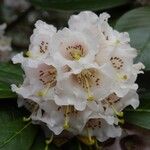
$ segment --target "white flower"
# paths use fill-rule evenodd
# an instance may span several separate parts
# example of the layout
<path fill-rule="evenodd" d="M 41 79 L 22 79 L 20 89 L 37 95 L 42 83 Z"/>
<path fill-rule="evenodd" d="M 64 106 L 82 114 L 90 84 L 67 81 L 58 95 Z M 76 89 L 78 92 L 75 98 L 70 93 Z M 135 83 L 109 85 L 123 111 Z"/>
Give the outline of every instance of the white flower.
<path fill-rule="evenodd" d="M 31 112 L 31 116 L 30 116 L 34 123 L 44 124 L 58 136 L 64 129 L 75 135 L 87 136 L 92 144 L 94 138 L 95 138 L 102 142 L 106 140 L 110 137 L 116 137 L 121 135 L 121 128 L 119 127 L 119 123 L 123 123 L 123 109 L 130 105 L 135 109 L 139 104 L 138 94 L 136 92 L 138 86 L 135 82 L 139 73 L 143 73 L 144 65 L 141 63 L 134 64 L 133 60 L 137 55 L 137 51 L 129 45 L 130 39 L 128 33 L 120 33 L 109 26 L 108 21 L 109 16 L 106 12 L 98 16 L 92 12 L 88 11 L 84 11 L 76 15 L 71 16 L 69 22 L 69 28 L 64 28 L 56 32 L 56 28 L 41 21 L 36 21 L 34 32 L 31 38 L 31 43 L 26 57 L 21 53 L 13 57 L 13 63 L 21 63 L 23 69 L 25 73 L 25 78 L 23 84 L 18 87 L 16 85 L 12 85 L 12 90 L 18 94 L 21 98 L 17 101 L 19 106 L 23 105 Z M 29 102 L 31 106 L 31 109 L 28 104 Z"/>
<path fill-rule="evenodd" d="M 113 111 L 120 112 L 125 108 L 125 107 L 131 105 L 135 110 L 139 105 L 139 97 L 137 93 L 135 92 L 137 91 L 132 90 L 130 91 L 128 92 L 130 93 L 128 93 L 122 98 L 119 97 L 114 93 L 111 94 L 102 101 L 101 102 L 104 109 L 106 113 L 110 113 L 112 114 L 116 113 Z"/>
<path fill-rule="evenodd" d="M 61 133 L 63 130 L 67 130 L 74 133 L 75 134 L 80 133 L 85 125 L 88 119 L 92 112 L 91 110 L 87 108 L 83 111 L 78 111 L 72 106 L 60 106 L 56 105 L 51 99 L 51 101 L 43 102 L 40 103 L 39 106 L 41 110 L 38 111 L 42 111 L 44 112 L 39 114 L 41 115 L 35 113 L 31 116 L 33 120 L 41 121 L 45 123 L 49 128 L 51 130 L 57 135 Z"/>
<path fill-rule="evenodd" d="M 129 45 L 130 39 L 128 33 L 119 33 L 118 31 L 114 30 L 109 26 L 108 22 L 109 14 L 105 13 L 102 13 L 99 18 L 99 28 L 100 32 L 102 32 L 105 38 L 105 45 L 102 45 L 100 50 L 96 57 L 96 62 L 101 66 L 102 70 L 102 72 L 108 76 L 112 79 L 112 85 L 111 83 L 112 88 L 111 93 L 115 92 L 119 97 L 122 97 L 127 94 L 130 89 L 137 90 L 138 86 L 135 82 L 138 73 L 142 73 L 143 72 L 139 71 L 145 67 L 141 64 L 133 64 L 133 60 L 137 55 L 137 51 Z"/>
<path fill-rule="evenodd" d="M 89 141 L 93 142 L 91 141 L 92 139 L 92 137 L 97 137 L 95 138 L 101 142 L 105 142 L 104 141 L 111 137 L 113 138 L 116 137 L 121 136 L 121 129 L 120 127 L 116 127 L 112 125 L 109 125 L 105 120 L 98 118 L 91 118 L 87 123 L 84 129 L 81 134 L 81 135 L 85 136 L 89 138 Z"/>
<path fill-rule="evenodd" d="M 98 49 L 97 45 L 99 45 L 88 36 L 80 32 L 71 30 L 67 28 L 64 28 L 64 29 L 55 34 L 55 36 L 53 36 L 53 39 L 52 44 L 53 42 L 51 54 L 53 58 L 53 60 L 57 66 L 59 68 L 64 66 L 67 65 L 71 68 L 73 73 L 78 73 L 83 69 L 85 69 L 91 67 L 95 67 L 96 65 L 95 61 L 94 63 L 96 52 L 97 54 Z"/>
<path fill-rule="evenodd" d="M 87 107 L 85 106 L 88 105 L 95 110 L 95 101 L 98 100 L 102 100 L 102 99 L 110 94 L 110 90 L 109 85 L 110 81 L 109 78 L 102 73 L 100 69 L 94 68 L 88 68 L 90 69 L 85 69 L 80 72 L 81 73 L 75 74 L 69 72 L 66 76 L 66 77 L 59 79 L 58 80 L 55 90 L 54 101 L 55 99 L 56 104 L 61 105 L 74 105 L 74 107 L 78 110 L 83 110 Z"/>
<path fill-rule="evenodd" d="M 121 44 L 119 45 L 114 46 L 116 47 L 110 46 L 108 46 L 100 50 L 96 57 L 96 61 L 101 67 L 102 72 L 108 76 L 112 81 L 110 85 L 112 87 L 111 90 L 112 94 L 114 92 L 120 97 L 122 97 L 127 94 L 130 89 L 132 89 L 136 90 L 138 87 L 138 86 L 135 82 L 138 73 L 141 73 L 141 71 L 139 71 L 145 67 L 141 64 L 143 63 L 137 64 L 133 64 L 133 60 L 136 56 L 137 54 L 136 50 L 132 48 L 127 44 Z"/>
<path fill-rule="evenodd" d="M 121 44 L 125 44 L 126 42 L 126 44 L 130 42 L 129 34 L 127 32 L 121 33 L 120 33 L 112 28 L 108 23 L 108 19 L 110 18 L 110 15 L 106 13 L 102 13 L 101 15 L 100 13 L 98 24 L 99 33 L 100 31 L 103 34 L 105 41 L 107 45 L 115 45 L 119 43 Z"/>
<path fill-rule="evenodd" d="M 69 29 L 76 31 L 78 31 L 90 34 L 93 33 L 93 34 L 97 34 L 97 22 L 99 18 L 98 17 L 96 14 L 90 11 L 84 11 L 82 12 L 81 12 L 77 15 L 72 15 L 69 20 L 68 22 L 69 26 Z"/>
<path fill-rule="evenodd" d="M 8 37 L 4 36 L 4 32 L 6 27 L 6 24 L 2 24 L 1 26 L 0 24 L 0 61 L 8 61 L 10 58 L 10 51 L 12 50 L 11 45 L 11 39 Z"/>
<path fill-rule="evenodd" d="M 69 20 L 68 22 L 69 26 L 69 30 L 70 28 L 71 30 L 80 32 L 86 35 L 86 36 L 90 36 L 91 40 L 92 38 L 94 42 L 93 44 L 94 44 L 98 43 L 97 48 L 98 49 L 102 49 L 100 48 L 107 44 L 109 44 L 105 42 L 105 38 L 104 37 L 103 32 L 100 31 L 99 26 L 99 20 L 101 20 L 96 14 L 90 11 L 84 11 L 80 12 L 80 13 L 76 15 L 72 15 Z M 103 19 L 102 20 L 103 22 Z M 91 43 L 92 45 L 92 42 Z"/>
<path fill-rule="evenodd" d="M 51 99 L 53 95 L 54 90 L 53 92 L 55 86 L 57 82 L 57 72 L 56 68 L 51 65 L 41 64 L 37 67 L 39 68 L 33 68 L 25 66 L 23 66 L 23 69 L 25 73 L 25 77 L 26 77 L 23 83 L 20 87 L 15 86 L 17 85 L 12 85 L 12 90 L 25 98 L 32 99 L 36 102 L 41 101 L 43 98 L 44 100 Z"/>
<path fill-rule="evenodd" d="M 30 41 L 31 43 L 29 47 L 29 50 L 26 55 L 29 57 L 25 57 L 24 58 L 23 53 L 21 53 L 13 57 L 13 59 L 12 59 L 14 63 L 21 63 L 23 64 L 31 67 L 31 66 L 36 68 L 38 64 L 42 63 L 46 63 L 49 64 L 51 60 L 50 55 L 51 48 L 52 44 L 52 37 L 56 32 L 56 28 L 54 26 L 46 24 L 46 23 L 40 20 L 38 20 L 35 24 L 35 28 L 32 35 L 31 36 Z"/>
<path fill-rule="evenodd" d="M 101 105 L 103 107 L 103 111 L 101 107 L 100 108 L 99 110 L 101 111 L 101 115 L 103 116 L 105 117 L 103 117 L 106 122 L 107 120 L 107 123 L 112 125 L 113 124 L 119 125 L 117 124 L 120 123 L 124 123 L 123 114 L 123 109 L 130 105 L 135 109 L 139 106 L 139 97 L 137 93 L 135 92 L 137 91 L 132 90 L 122 98 L 118 97 L 115 93 L 110 94 L 110 95 L 100 102 L 98 103 L 102 103 L 97 105 Z"/>

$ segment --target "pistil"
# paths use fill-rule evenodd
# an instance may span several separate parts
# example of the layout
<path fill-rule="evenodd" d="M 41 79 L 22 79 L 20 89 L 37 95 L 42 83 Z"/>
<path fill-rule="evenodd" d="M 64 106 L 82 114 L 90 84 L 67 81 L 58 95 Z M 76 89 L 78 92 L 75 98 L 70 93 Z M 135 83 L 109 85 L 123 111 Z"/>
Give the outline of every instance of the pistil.
<path fill-rule="evenodd" d="M 88 127 L 87 129 L 88 141 L 88 145 L 93 145 L 95 142 L 94 137 L 93 139 L 90 133 L 90 129 Z"/>
<path fill-rule="evenodd" d="M 93 101 L 94 99 L 94 98 L 91 92 L 89 83 L 87 78 L 84 76 L 84 78 L 87 90 L 87 96 L 88 94 L 87 99 L 89 101 Z"/>
<path fill-rule="evenodd" d="M 70 110 L 69 106 L 66 106 L 65 111 L 65 115 L 64 126 L 63 124 L 64 129 L 68 129 L 70 127 L 69 124 L 69 118 L 68 113 L 69 115 Z"/>

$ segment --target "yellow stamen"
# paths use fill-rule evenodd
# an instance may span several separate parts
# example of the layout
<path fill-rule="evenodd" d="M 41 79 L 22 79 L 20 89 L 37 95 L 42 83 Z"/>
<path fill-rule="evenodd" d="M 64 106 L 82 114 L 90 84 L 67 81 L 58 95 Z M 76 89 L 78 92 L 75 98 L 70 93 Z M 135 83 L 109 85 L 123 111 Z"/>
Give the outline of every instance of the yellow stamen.
<path fill-rule="evenodd" d="M 92 96 L 88 96 L 87 100 L 89 101 L 93 101 L 94 99 L 94 97 Z"/>
<path fill-rule="evenodd" d="M 116 40 L 116 44 L 119 44 L 121 42 L 118 40 Z"/>
<path fill-rule="evenodd" d="M 26 54 L 26 56 L 31 57 L 32 57 L 31 51 L 27 51 Z"/>
<path fill-rule="evenodd" d="M 73 57 L 75 60 L 79 60 L 81 57 L 82 56 L 78 53 L 74 53 L 73 56 Z"/>
<path fill-rule="evenodd" d="M 65 119 L 65 121 L 63 127 L 66 131 L 70 126 L 69 125 L 69 120 L 66 116 Z"/>
<path fill-rule="evenodd" d="M 125 122 L 125 120 L 123 119 L 118 119 L 118 121 L 120 124 L 124 124 Z"/>
<path fill-rule="evenodd" d="M 127 75 L 123 75 L 123 79 L 126 80 L 127 80 Z"/>
<path fill-rule="evenodd" d="M 43 94 L 44 96 L 43 91 L 38 91 L 36 95 L 39 96 L 43 96 Z"/>
<path fill-rule="evenodd" d="M 27 117 L 23 117 L 23 121 L 26 122 L 30 121 L 32 119 L 30 117 L 26 118 Z"/>
<path fill-rule="evenodd" d="M 78 139 L 85 144 L 90 146 L 94 144 L 95 144 L 95 138 L 93 137 L 91 137 L 92 141 L 90 142 L 88 137 L 86 136 L 77 136 Z"/>
<path fill-rule="evenodd" d="M 88 140 L 89 144 L 89 145 L 93 145 L 95 143 L 95 139 L 91 137 L 91 135 L 89 129 L 87 128 L 88 139 L 89 141 Z"/>
<path fill-rule="evenodd" d="M 69 107 L 70 106 L 66 106 L 65 115 L 64 126 L 63 124 L 64 129 L 68 129 L 70 127 L 69 124 L 69 118 L 68 114 L 70 110 Z"/>
<path fill-rule="evenodd" d="M 32 58 L 37 58 L 41 56 L 41 55 L 37 53 L 35 54 L 36 53 L 33 54 L 30 50 L 26 52 L 26 56 Z"/>
<path fill-rule="evenodd" d="M 89 82 L 88 81 L 86 77 L 84 76 L 85 81 L 87 89 L 88 98 L 86 99 L 89 101 L 93 101 L 94 99 L 94 98 L 90 90 Z"/>
<path fill-rule="evenodd" d="M 126 74 L 117 74 L 119 80 L 127 80 L 128 78 Z"/>
<path fill-rule="evenodd" d="M 113 105 L 111 106 L 115 114 L 120 117 L 123 117 L 124 113 L 123 112 L 119 112 L 115 109 Z"/>
<path fill-rule="evenodd" d="M 50 87 L 50 84 L 48 84 L 47 87 L 42 90 L 37 92 L 37 96 L 42 96 L 40 97 L 47 95 L 48 91 Z"/>

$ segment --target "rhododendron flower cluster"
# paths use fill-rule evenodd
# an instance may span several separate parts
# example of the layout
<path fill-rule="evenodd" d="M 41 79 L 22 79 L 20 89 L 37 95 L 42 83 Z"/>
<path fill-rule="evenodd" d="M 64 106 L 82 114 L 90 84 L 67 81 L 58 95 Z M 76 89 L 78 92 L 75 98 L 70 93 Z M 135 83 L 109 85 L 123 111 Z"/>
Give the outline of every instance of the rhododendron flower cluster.
<path fill-rule="evenodd" d="M 1 26 L 0 24 L 0 62 L 3 61 L 8 61 L 10 58 L 10 51 L 12 50 L 11 45 L 11 39 L 8 37 L 4 36 L 4 31 L 6 27 L 6 24 L 2 24 Z"/>
<path fill-rule="evenodd" d="M 58 31 L 53 25 L 49 25 L 39 19 L 35 24 L 35 28 L 31 37 L 29 49 L 26 54 L 21 53 L 13 57 L 13 63 L 21 63 L 21 64 L 25 74 L 23 84 L 18 87 L 16 85 L 12 85 L 12 90 L 24 99 L 18 99 L 19 106 L 25 105 L 31 112 L 31 118 L 33 122 L 44 123 L 54 134 L 59 135 L 65 130 L 66 130 L 73 134 L 88 137 L 91 143 L 94 138 L 100 141 L 104 141 L 111 137 L 116 137 L 121 135 L 120 121 L 122 124 L 124 120 L 119 118 L 124 116 L 122 111 L 126 106 L 130 105 L 134 108 L 137 108 L 139 104 L 139 99 L 136 91 L 139 86 L 135 83 L 138 73 L 144 73 L 140 70 L 144 68 L 142 63 L 133 64 L 133 59 L 138 55 L 136 50 L 129 45 L 130 39 L 128 33 L 120 33 L 112 28 L 108 23 L 109 14 L 103 13 L 98 16 L 94 13 L 89 11 L 84 11 L 76 15 L 71 16 L 68 22 L 69 26 Z"/>

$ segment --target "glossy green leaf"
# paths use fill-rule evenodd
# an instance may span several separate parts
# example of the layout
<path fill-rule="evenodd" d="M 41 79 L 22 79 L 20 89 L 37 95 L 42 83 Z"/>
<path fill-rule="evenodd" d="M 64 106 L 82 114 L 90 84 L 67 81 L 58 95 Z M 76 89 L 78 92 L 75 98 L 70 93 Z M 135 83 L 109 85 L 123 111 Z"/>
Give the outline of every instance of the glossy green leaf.
<path fill-rule="evenodd" d="M 22 78 L 23 72 L 20 66 L 7 63 L 1 63 L 0 66 L 0 81 L 11 84 L 13 83 L 18 84 L 21 82 L 22 82 Z"/>
<path fill-rule="evenodd" d="M 21 66 L 6 63 L 5 65 L 5 63 L 1 63 L 0 66 L 0 98 L 12 98 L 16 97 L 15 93 L 12 92 L 10 88 L 10 85 L 13 84 L 17 84 L 17 85 L 21 83 L 22 83 L 22 78 L 23 72 L 20 67 Z"/>
<path fill-rule="evenodd" d="M 137 49 L 138 49 L 138 56 L 136 60 L 137 63 L 139 61 L 143 62 L 146 67 L 146 70 L 150 70 L 150 54 L 149 56 L 150 50 L 150 7 L 142 7 L 130 11 L 126 13 L 126 14 L 121 17 L 117 23 L 115 28 L 120 31 L 124 31 L 129 32 L 131 40 L 131 45 Z"/>
<path fill-rule="evenodd" d="M 125 120 L 128 122 L 144 128 L 149 129 L 150 129 L 150 91 L 142 94 L 140 94 L 140 107 L 139 107 L 135 110 L 131 108 L 127 108 L 125 112 Z"/>
<path fill-rule="evenodd" d="M 101 10 L 114 7 L 122 5 L 127 3 L 129 1 L 127 0 L 30 0 L 33 4 L 37 6 L 43 8 L 41 9 L 51 10 L 49 9 L 56 10 L 72 10 L 76 11 L 85 10 Z"/>
<path fill-rule="evenodd" d="M 26 122 L 23 122 L 22 118 L 23 118 L 24 115 L 23 115 L 22 111 L 17 108 L 13 106 L 1 105 L 0 108 L 0 149 L 3 150 L 29 150 L 33 142 L 35 137 L 36 137 L 37 131 L 37 127 L 34 125 L 30 124 Z M 25 127 L 26 126 L 27 126 L 26 128 L 10 140 L 7 139 L 9 139 L 16 133 Z M 28 127 L 27 125 L 28 124 Z"/>
<path fill-rule="evenodd" d="M 125 113 L 126 121 L 132 124 L 134 124 L 143 128 L 150 129 L 150 110 L 149 112 L 141 111 L 138 112 L 138 111 L 134 112 L 127 112 Z"/>
<path fill-rule="evenodd" d="M 10 89 L 10 85 L 3 82 L 0 82 L 0 96 L 1 100 L 3 98 L 12 98 L 16 97 L 16 94 L 11 91 Z"/>

